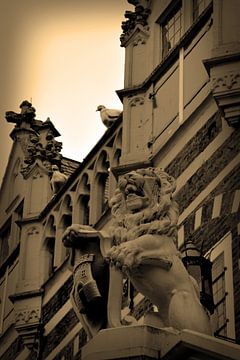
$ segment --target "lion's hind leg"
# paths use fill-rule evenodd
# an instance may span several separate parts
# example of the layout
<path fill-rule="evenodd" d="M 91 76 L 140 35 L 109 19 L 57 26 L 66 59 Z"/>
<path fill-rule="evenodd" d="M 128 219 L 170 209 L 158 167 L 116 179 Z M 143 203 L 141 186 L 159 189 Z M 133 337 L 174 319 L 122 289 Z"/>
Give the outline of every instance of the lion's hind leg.
<path fill-rule="evenodd" d="M 180 330 L 187 329 L 211 335 L 211 330 L 208 316 L 198 299 L 196 294 L 190 290 L 180 289 L 175 289 L 172 291 L 172 295 L 169 306 L 169 325 L 175 328 Z"/>

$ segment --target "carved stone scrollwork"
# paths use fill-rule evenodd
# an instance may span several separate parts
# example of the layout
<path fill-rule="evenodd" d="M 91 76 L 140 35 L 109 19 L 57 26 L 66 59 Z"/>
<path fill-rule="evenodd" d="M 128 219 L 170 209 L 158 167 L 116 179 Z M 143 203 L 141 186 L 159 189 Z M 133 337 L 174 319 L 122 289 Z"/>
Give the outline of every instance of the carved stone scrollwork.
<path fill-rule="evenodd" d="M 126 21 L 122 22 L 122 28 L 123 32 L 120 38 L 121 44 L 121 46 L 125 46 L 126 43 L 130 37 L 131 37 L 135 30 L 137 26 L 141 26 L 139 27 L 144 31 L 148 30 L 148 23 L 147 21 L 149 16 L 151 12 L 150 8 L 150 1 L 148 0 L 142 1 L 144 0 L 129 0 L 128 2 L 133 5 L 135 5 L 135 11 L 126 11 L 125 14 Z M 143 44 L 146 42 L 140 42 Z M 139 43 L 135 43 L 135 47 L 137 44 Z"/>
<path fill-rule="evenodd" d="M 225 91 L 233 89 L 240 88 L 240 72 L 228 72 L 230 73 L 223 75 L 225 76 L 213 77 L 212 80 L 212 91 L 215 92 Z"/>
<path fill-rule="evenodd" d="M 129 104 L 132 108 L 133 107 L 140 105 L 143 105 L 144 103 L 144 98 L 142 97 L 135 97 L 132 99 L 131 100 Z"/>
<path fill-rule="evenodd" d="M 138 35 L 133 42 L 133 46 L 138 46 L 140 44 L 145 44 L 146 42 L 146 37 L 139 35 Z"/>
<path fill-rule="evenodd" d="M 15 321 L 17 326 L 25 324 L 34 323 L 39 321 L 40 319 L 40 308 L 33 308 L 31 309 L 25 309 L 19 310 L 16 314 Z"/>

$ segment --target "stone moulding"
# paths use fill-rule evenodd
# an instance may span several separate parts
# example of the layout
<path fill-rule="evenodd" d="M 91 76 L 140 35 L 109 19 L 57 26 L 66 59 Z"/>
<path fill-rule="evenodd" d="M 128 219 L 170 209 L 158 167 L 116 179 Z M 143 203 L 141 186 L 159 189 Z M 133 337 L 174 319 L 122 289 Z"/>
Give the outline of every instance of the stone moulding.
<path fill-rule="evenodd" d="M 203 62 L 208 72 L 210 78 L 211 84 L 212 94 L 217 104 L 219 109 L 225 118 L 229 126 L 236 127 L 240 127 L 240 64 L 239 59 L 240 53 L 235 53 L 221 56 L 214 58 L 204 60 Z"/>
<path fill-rule="evenodd" d="M 140 325 L 128 327 L 123 327 L 112 329 L 107 329 L 102 331 L 94 338 L 85 345 L 82 350 L 82 360 L 125 359 L 166 359 L 170 360 L 183 359 L 188 360 L 193 359 L 192 355 L 194 354 L 194 359 L 198 360 L 203 359 L 210 359 L 215 360 L 219 359 L 228 360 L 235 360 L 239 359 L 239 346 L 219 339 L 191 331 L 185 330 L 178 332 L 171 329 L 167 330 L 146 325 Z"/>
<path fill-rule="evenodd" d="M 130 44 L 132 43 L 133 46 L 137 46 L 140 44 L 145 45 L 150 34 L 149 31 L 149 27 L 147 26 L 144 27 L 144 26 L 137 24 L 128 36 L 123 41 L 122 39 L 121 45 L 122 47 L 126 47 Z"/>

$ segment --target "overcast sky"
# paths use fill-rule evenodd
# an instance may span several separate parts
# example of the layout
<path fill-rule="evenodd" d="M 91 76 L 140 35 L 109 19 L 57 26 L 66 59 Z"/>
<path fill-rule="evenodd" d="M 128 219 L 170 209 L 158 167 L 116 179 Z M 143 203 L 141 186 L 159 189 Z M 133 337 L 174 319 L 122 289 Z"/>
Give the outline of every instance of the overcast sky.
<path fill-rule="evenodd" d="M 0 0 L 0 124 L 0 180 L 2 176 L 2 172 L 6 165 L 12 141 L 8 136 L 14 124 L 8 124 L 5 119 L 5 112 L 9 110 L 19 112 L 19 104 L 25 99 L 31 101 L 36 110 L 37 118 L 44 121 L 49 117 L 62 136 L 58 140 L 63 142 L 62 155 L 81 161 L 87 154 L 102 135 L 106 129 L 100 119 L 99 112 L 95 111 L 99 103 L 111 108 L 121 109 L 122 105 L 114 90 L 123 88 L 124 70 L 124 48 L 120 48 L 121 23 L 124 19 L 124 12 L 133 7 L 123 0 Z"/>

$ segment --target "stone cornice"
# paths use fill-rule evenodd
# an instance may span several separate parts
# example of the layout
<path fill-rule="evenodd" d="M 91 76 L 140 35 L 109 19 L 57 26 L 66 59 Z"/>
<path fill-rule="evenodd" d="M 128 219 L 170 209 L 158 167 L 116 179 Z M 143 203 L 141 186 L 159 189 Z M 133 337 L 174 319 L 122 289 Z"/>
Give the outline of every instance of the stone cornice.
<path fill-rule="evenodd" d="M 116 167 L 111 168 L 111 170 L 114 175 L 117 180 L 118 178 L 118 177 L 125 174 L 126 173 L 137 169 L 144 168 L 152 167 L 153 166 L 153 162 L 151 160 L 147 160 L 149 161 L 136 162 L 124 165 L 120 165 Z"/>
<path fill-rule="evenodd" d="M 10 300 L 14 303 L 15 301 L 24 299 L 29 298 L 31 298 L 36 296 L 40 296 L 44 293 L 44 289 L 40 288 L 35 290 L 25 292 L 17 293 L 13 294 L 9 296 Z"/>
<path fill-rule="evenodd" d="M 208 59 L 203 60 L 204 65 L 209 75 L 210 75 L 210 71 L 212 67 L 220 65 L 223 63 L 228 63 L 232 62 L 239 61 L 240 57 L 240 51 L 235 53 L 223 55 L 216 57 Z"/>

